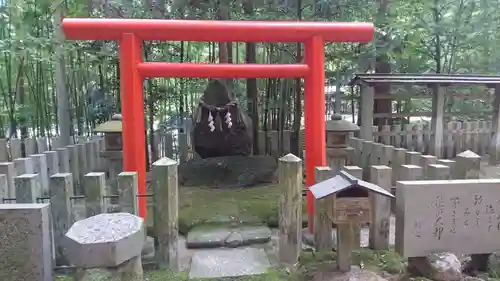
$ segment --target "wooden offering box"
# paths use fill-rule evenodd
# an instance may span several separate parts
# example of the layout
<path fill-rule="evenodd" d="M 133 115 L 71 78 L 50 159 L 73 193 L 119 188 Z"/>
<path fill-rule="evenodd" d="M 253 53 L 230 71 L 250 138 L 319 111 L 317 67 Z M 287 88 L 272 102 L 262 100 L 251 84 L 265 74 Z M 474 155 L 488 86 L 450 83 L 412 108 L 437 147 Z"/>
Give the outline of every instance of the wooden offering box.
<path fill-rule="evenodd" d="M 354 223 L 370 223 L 372 216 L 372 200 L 370 200 L 370 194 L 378 194 L 389 197 L 394 197 L 391 193 L 378 186 L 356 178 L 344 171 L 339 171 L 331 178 L 325 181 L 316 184 L 310 187 L 313 196 L 318 200 L 322 199 L 329 201 L 328 216 L 335 224 Z"/>

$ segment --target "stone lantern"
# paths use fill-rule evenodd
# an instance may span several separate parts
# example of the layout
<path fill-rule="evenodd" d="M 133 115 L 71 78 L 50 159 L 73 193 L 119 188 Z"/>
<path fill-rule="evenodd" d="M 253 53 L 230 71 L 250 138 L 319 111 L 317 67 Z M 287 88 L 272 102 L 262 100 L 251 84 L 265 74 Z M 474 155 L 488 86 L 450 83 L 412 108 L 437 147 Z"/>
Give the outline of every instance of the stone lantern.
<path fill-rule="evenodd" d="M 361 130 L 356 124 L 342 119 L 341 115 L 335 114 L 331 116 L 331 120 L 326 121 L 326 157 L 327 163 L 332 169 L 337 170 L 341 167 L 346 165 L 350 165 L 352 160 L 354 149 L 348 146 L 348 140 L 350 133 Z"/>
<path fill-rule="evenodd" d="M 104 133 L 105 147 L 103 151 L 100 151 L 100 157 L 107 161 L 107 166 L 109 169 L 107 173 L 108 178 L 116 178 L 118 174 L 123 171 L 123 160 L 122 129 L 122 114 L 114 114 L 111 118 L 111 120 L 98 125 L 95 128 L 93 132 Z"/>
<path fill-rule="evenodd" d="M 123 151 L 122 140 L 122 114 L 114 114 L 111 118 L 111 120 L 98 125 L 95 128 L 93 132 L 104 133 L 105 145 L 105 151 Z"/>

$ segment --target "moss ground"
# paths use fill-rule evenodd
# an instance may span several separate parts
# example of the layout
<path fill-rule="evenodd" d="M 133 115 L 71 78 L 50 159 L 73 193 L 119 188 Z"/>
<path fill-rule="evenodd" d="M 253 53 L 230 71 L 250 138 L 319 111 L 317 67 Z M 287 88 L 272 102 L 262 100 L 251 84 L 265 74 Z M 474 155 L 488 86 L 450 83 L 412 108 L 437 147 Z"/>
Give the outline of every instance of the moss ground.
<path fill-rule="evenodd" d="M 181 234 L 186 234 L 188 230 L 194 226 L 201 224 L 234 221 L 234 222 L 257 223 L 264 223 L 273 226 L 277 226 L 278 208 L 279 197 L 282 192 L 276 184 L 270 184 L 250 188 L 232 189 L 216 189 L 204 187 L 179 187 L 179 226 Z M 305 201 L 302 209 L 306 212 Z"/>

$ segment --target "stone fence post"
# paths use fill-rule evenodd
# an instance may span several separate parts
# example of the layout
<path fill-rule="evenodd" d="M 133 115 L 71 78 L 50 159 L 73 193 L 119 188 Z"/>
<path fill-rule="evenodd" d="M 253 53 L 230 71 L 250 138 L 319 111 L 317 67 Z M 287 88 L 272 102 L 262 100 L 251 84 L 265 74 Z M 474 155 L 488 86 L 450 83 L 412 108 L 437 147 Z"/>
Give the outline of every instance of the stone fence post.
<path fill-rule="evenodd" d="M 42 196 L 42 191 L 38 174 L 24 174 L 14 178 L 14 181 L 16 189 L 16 203 L 37 203 L 37 199 Z"/>
<path fill-rule="evenodd" d="M 0 268 L 0 280 L 13 280 L 46 281 L 53 280 L 53 273 L 51 244 L 50 223 L 50 209 L 49 204 L 0 204 L 0 229 L 2 229 L 2 240 L 0 243 L 0 255 L 2 257 L 2 264 Z"/>
<path fill-rule="evenodd" d="M 330 200 L 335 200 L 331 197 L 327 197 L 315 201 L 314 216 L 314 224 L 313 222 L 314 230 L 314 243 L 316 251 L 331 251 L 333 247 L 332 226 L 332 222 L 328 215 L 328 208 Z M 321 182 L 328 179 L 332 176 L 332 169 L 326 166 L 324 167 L 315 167 L 315 177 L 316 183 Z"/>
<path fill-rule="evenodd" d="M 85 196 L 85 200 L 86 218 L 90 217 L 106 212 L 104 201 L 104 195 L 106 195 L 106 190 L 105 173 L 101 172 L 93 172 L 87 174 L 84 176 Z"/>
<path fill-rule="evenodd" d="M 153 163 L 152 171 L 154 196 L 154 210 L 153 214 L 154 220 L 155 244 L 157 247 L 155 250 L 155 258 L 160 269 L 169 269 L 173 271 L 179 271 L 178 239 L 178 177 L 177 170 L 178 163 L 174 160 L 165 157 Z"/>
<path fill-rule="evenodd" d="M 372 211 L 372 222 L 370 225 L 369 240 L 371 248 L 375 250 L 387 250 L 389 246 L 390 214 L 391 216 L 391 199 L 382 195 L 374 194 L 370 194 L 373 208 Z M 371 166 L 370 175 L 371 182 L 390 192 L 392 187 L 392 169 L 387 166 Z"/>
<path fill-rule="evenodd" d="M 298 261 L 302 246 L 302 187 L 303 183 L 302 164 L 302 160 L 293 154 L 288 154 L 279 159 L 278 172 L 279 187 L 281 191 L 281 195 L 279 201 L 279 227 L 280 231 L 279 238 L 278 255 L 281 263 L 294 266 Z"/>
<path fill-rule="evenodd" d="M 125 212 L 137 215 L 138 211 L 137 202 L 138 175 L 137 172 L 121 172 L 118 176 L 117 180 L 118 192 L 118 203 L 120 207 L 121 212 Z"/>
<path fill-rule="evenodd" d="M 54 240 L 55 256 L 56 265 L 69 265 L 68 256 L 64 243 L 63 243 L 65 234 L 69 229 L 73 222 L 71 206 L 71 196 L 73 196 L 73 183 L 72 174 L 68 173 L 59 173 L 51 176 L 49 181 L 51 186 L 50 207 L 52 216 Z"/>

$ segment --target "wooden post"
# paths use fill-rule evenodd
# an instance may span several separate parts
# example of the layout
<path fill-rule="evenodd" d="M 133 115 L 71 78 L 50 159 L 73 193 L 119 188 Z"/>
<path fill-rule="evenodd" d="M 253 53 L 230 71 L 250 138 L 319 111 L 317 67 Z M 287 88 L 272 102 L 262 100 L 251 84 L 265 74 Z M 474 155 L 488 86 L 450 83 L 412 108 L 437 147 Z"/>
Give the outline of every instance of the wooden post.
<path fill-rule="evenodd" d="M 367 85 L 363 85 L 361 91 L 361 105 L 360 107 L 362 111 L 361 114 L 361 128 L 360 134 L 362 139 L 366 141 L 373 141 L 373 133 L 372 129 L 373 121 L 374 97 L 374 88 Z"/>
<path fill-rule="evenodd" d="M 153 163 L 152 172 L 154 196 L 154 209 L 153 214 L 154 218 L 155 240 L 156 249 L 155 256 L 157 263 L 160 269 L 168 269 L 175 271 L 179 271 L 178 238 L 178 182 L 177 167 L 178 163 L 174 160 L 165 157 Z"/>
<path fill-rule="evenodd" d="M 93 172 L 85 175 L 84 178 L 85 201 L 86 211 L 86 217 L 90 217 L 96 215 L 106 212 L 104 208 L 104 204 L 103 197 L 106 193 L 105 192 L 106 185 L 105 178 L 105 173 L 101 172 Z"/>
<path fill-rule="evenodd" d="M 278 168 L 278 173 L 279 187 L 281 191 L 279 202 L 279 228 L 280 230 L 278 251 L 279 261 L 284 264 L 293 266 L 297 263 L 301 251 L 302 243 L 302 188 L 303 184 L 302 163 L 301 159 L 292 154 L 289 154 L 279 159 Z"/>
<path fill-rule="evenodd" d="M 352 241 L 353 245 L 352 244 L 352 249 L 359 249 L 361 244 L 360 245 L 361 239 L 361 225 L 357 224 L 353 224 L 351 229 L 353 237 Z M 361 167 L 355 166 L 345 166 L 341 169 L 353 176 L 359 179 L 363 179 L 362 178 L 364 171 Z M 371 168 L 367 168 L 368 170 Z"/>
<path fill-rule="evenodd" d="M 125 212 L 133 214 L 138 215 L 137 202 L 137 196 L 136 198 L 138 183 L 138 176 L 137 172 L 121 172 L 118 176 L 117 180 L 118 182 L 118 203 L 122 212 Z"/>
<path fill-rule="evenodd" d="M 317 251 L 331 251 L 333 247 L 332 222 L 328 215 L 328 209 L 332 204 L 334 199 L 332 196 L 328 196 L 315 202 L 314 215 L 314 244 Z M 326 166 L 324 167 L 316 167 L 315 172 L 315 179 L 317 183 L 328 179 L 332 177 L 332 169 Z"/>
<path fill-rule="evenodd" d="M 51 192 L 50 197 L 51 210 L 53 225 L 54 240 L 56 265 L 69 265 L 68 256 L 64 245 L 65 235 L 73 223 L 70 198 L 73 194 L 73 183 L 72 174 L 68 173 L 58 173 L 51 176 L 50 179 Z"/>
<path fill-rule="evenodd" d="M 391 203 L 390 198 L 378 194 L 370 193 L 373 208 L 372 215 L 372 222 L 370 225 L 369 240 L 371 248 L 375 250 L 387 250 L 389 247 L 389 233 L 390 225 Z M 371 182 L 390 192 L 392 185 L 392 169 L 387 166 L 372 166 L 370 172 Z"/>

